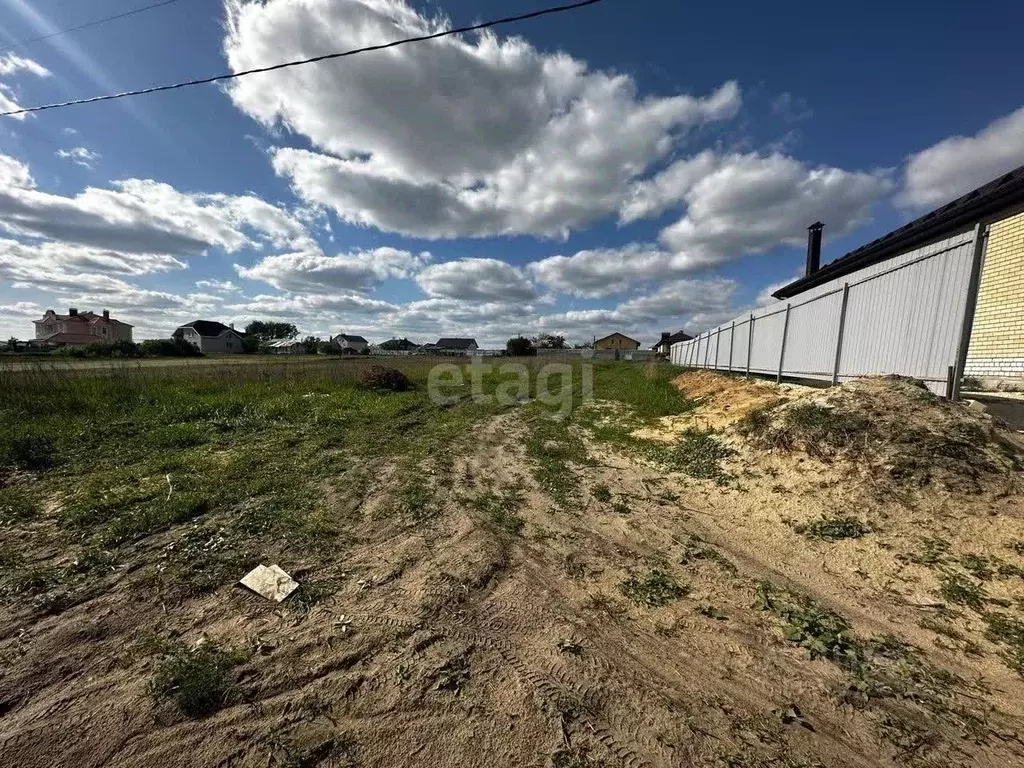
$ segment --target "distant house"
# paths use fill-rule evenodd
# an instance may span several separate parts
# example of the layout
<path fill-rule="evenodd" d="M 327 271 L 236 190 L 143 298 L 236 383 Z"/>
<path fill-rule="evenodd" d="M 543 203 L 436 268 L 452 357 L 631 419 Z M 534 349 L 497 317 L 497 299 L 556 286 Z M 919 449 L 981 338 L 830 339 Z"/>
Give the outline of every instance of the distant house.
<path fill-rule="evenodd" d="M 479 348 L 475 339 L 469 338 L 441 337 L 435 345 L 426 345 L 439 352 L 468 354 L 475 351 Z"/>
<path fill-rule="evenodd" d="M 412 352 L 420 347 L 406 338 L 399 339 L 393 338 L 378 345 L 380 350 L 392 352 Z"/>
<path fill-rule="evenodd" d="M 306 347 L 303 342 L 297 339 L 279 339 L 267 343 L 267 351 L 273 354 L 302 354 L 306 353 Z"/>
<path fill-rule="evenodd" d="M 244 352 L 243 336 L 233 328 L 216 321 L 198 320 L 179 327 L 172 334 L 173 338 L 183 339 L 199 349 L 202 353 L 215 354 L 231 354 Z"/>
<path fill-rule="evenodd" d="M 331 343 L 344 353 L 354 354 L 355 353 L 362 353 L 368 350 L 369 344 L 367 340 L 361 336 L 345 334 L 339 334 L 331 339 Z"/>
<path fill-rule="evenodd" d="M 76 308 L 69 308 L 68 315 L 59 315 L 49 308 L 40 320 L 35 321 L 35 345 L 70 346 L 82 346 L 99 343 L 111 343 L 117 341 L 132 341 L 132 326 L 110 317 L 110 312 L 104 309 L 100 316 L 92 312 L 79 313 Z"/>
<path fill-rule="evenodd" d="M 641 346 L 641 342 L 617 332 L 597 340 L 594 345 L 594 349 L 605 350 L 636 350 Z"/>
<path fill-rule="evenodd" d="M 652 346 L 652 350 L 659 354 L 669 355 L 672 344 L 679 342 L 690 341 L 693 337 L 680 330 L 674 334 L 670 332 L 662 332 L 661 338 L 656 344 Z"/>

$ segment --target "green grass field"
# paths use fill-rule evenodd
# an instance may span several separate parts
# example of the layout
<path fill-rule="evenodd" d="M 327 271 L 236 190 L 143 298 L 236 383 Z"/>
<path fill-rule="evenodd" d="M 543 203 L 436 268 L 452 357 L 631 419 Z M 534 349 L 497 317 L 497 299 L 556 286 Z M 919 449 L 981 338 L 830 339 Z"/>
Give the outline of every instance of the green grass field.
<path fill-rule="evenodd" d="M 451 405 L 435 406 L 426 392 L 430 368 L 451 359 L 291 359 L 247 356 L 194 361 L 46 362 L 0 366 L 0 526 L 6 529 L 0 549 L 0 589 L 7 598 L 34 599 L 49 611 L 73 604 L 103 588 L 103 576 L 149 537 L 179 526 L 190 526 L 186 547 L 146 585 L 176 598 L 204 592 L 237 579 L 246 568 L 286 547 L 326 553 L 344 548 L 344 510 L 355 510 L 389 467 L 398 473 L 392 509 L 414 521 L 430 517 L 432 490 L 426 479 L 450 473 L 453 455 L 471 442 L 475 425 L 509 408 L 520 407 L 531 427 L 528 448 L 540 480 L 557 500 L 568 503 L 576 490 L 571 464 L 586 458 L 571 428 L 581 403 L 582 363 L 574 365 L 572 415 L 567 421 L 551 420 L 552 409 L 537 400 L 521 404 L 480 403 L 472 399 L 469 381 L 446 389 Z M 689 405 L 669 383 L 675 368 L 604 362 L 594 366 L 595 397 L 623 402 L 641 420 L 681 410 Z M 378 362 L 399 367 L 414 384 L 407 392 L 377 391 L 360 383 L 363 370 Z M 490 394 L 511 377 L 497 372 L 496 367 L 482 377 L 482 392 Z M 41 550 L 56 554 L 43 560 L 26 554 Z M 527 361 L 533 372 L 547 361 Z"/>

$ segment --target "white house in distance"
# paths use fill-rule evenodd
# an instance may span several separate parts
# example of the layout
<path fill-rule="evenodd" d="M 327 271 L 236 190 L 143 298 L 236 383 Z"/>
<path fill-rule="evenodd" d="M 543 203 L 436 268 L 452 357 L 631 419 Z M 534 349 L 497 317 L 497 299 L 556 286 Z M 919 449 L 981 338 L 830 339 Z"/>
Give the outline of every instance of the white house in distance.
<path fill-rule="evenodd" d="M 35 322 L 35 345 L 80 346 L 99 343 L 109 343 L 117 341 L 132 341 L 132 326 L 110 317 L 109 311 L 104 309 L 101 315 L 90 312 L 79 313 L 76 308 L 69 308 L 67 315 L 58 315 L 51 309 L 47 309 L 43 317 Z"/>
<path fill-rule="evenodd" d="M 244 352 L 243 337 L 234 328 L 215 321 L 197 320 L 177 328 L 172 335 L 175 338 L 180 338 L 190 343 L 204 353 L 215 354 L 231 354 Z"/>
<path fill-rule="evenodd" d="M 362 353 L 368 350 L 369 344 L 366 339 L 357 335 L 339 334 L 331 338 L 331 343 L 338 348 L 344 353 Z"/>
<path fill-rule="evenodd" d="M 267 344 L 267 351 L 273 354 L 304 354 L 306 350 L 305 346 L 302 341 L 295 339 L 278 339 Z"/>

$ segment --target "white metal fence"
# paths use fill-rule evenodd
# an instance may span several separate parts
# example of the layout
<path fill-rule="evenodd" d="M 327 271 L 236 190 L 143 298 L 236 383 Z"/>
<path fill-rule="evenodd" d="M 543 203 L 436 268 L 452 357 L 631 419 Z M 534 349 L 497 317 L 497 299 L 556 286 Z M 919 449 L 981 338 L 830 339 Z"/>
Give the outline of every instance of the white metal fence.
<path fill-rule="evenodd" d="M 671 361 L 676 364 L 704 368 L 837 382 L 860 376 L 891 373 L 921 378 L 934 393 L 945 394 L 949 383 L 958 381 L 964 362 L 969 328 L 964 327 L 973 314 L 973 285 L 977 282 L 983 240 L 980 226 L 815 287 L 784 302 L 761 308 L 671 347 Z"/>

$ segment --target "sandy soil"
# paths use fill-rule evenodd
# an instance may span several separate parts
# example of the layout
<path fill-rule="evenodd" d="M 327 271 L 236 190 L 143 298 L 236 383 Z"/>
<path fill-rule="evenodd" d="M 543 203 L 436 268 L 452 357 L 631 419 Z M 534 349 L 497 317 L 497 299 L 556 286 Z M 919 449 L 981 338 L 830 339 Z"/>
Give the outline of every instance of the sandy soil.
<path fill-rule="evenodd" d="M 742 414 L 766 403 L 838 396 L 731 380 L 702 373 L 678 384 L 704 404 L 686 423 L 721 427 L 737 452 L 725 467 L 737 480 L 723 485 L 662 471 L 602 444 L 590 444 L 591 465 L 577 467 L 585 497 L 575 508 L 559 508 L 533 483 L 517 413 L 487 423 L 440 487 L 444 513 L 427 525 L 411 526 L 383 513 L 389 498 L 388 473 L 358 507 L 351 547 L 319 578 L 336 580 L 336 594 L 306 611 L 268 604 L 235 586 L 178 607 L 152 605 L 120 589 L 32 624 L 18 614 L 0 617 L 0 766 L 560 766 L 1024 766 L 1024 681 L 1004 663 L 975 612 L 941 607 L 935 566 L 913 562 L 923 537 L 943 537 L 951 554 L 987 553 L 1024 566 L 1024 558 L 1005 549 L 1006 541 L 1024 540 L 1024 510 L 1012 468 L 972 478 L 965 491 L 932 479 L 911 489 L 880 479 L 876 453 L 854 460 L 754 448 L 731 429 Z M 847 618 L 859 636 L 891 634 L 919 648 L 929 663 L 960 676 L 964 684 L 949 686 L 950 712 L 935 712 L 906 693 L 867 703 L 851 701 L 849 678 L 839 667 L 785 640 L 773 615 L 754 607 L 757 583 L 764 579 L 812 598 Z M 154 625 L 190 644 L 207 636 L 257 649 L 240 671 L 238 699 L 209 718 L 197 722 L 155 707 L 147 687 L 156 662 L 143 650 Z M 689 593 L 658 608 L 628 601 L 621 584 L 656 567 L 670 573 Z M 862 538 L 823 543 L 798 534 L 793 524 L 841 511 L 861 516 L 874 530 Z M 471 501 L 488 492 L 520 492 L 521 536 L 494 526 Z M 965 654 L 963 644 L 921 626 L 938 617 L 978 644 L 980 655 Z M 989 594 L 1010 604 L 1024 600 L 1024 579 L 990 581 Z M 671 419 L 647 436 L 661 440 L 685 427 Z M 589 491 L 603 483 L 613 499 L 599 502 Z M 301 562 L 287 564 L 298 580 L 308 576 Z"/>

